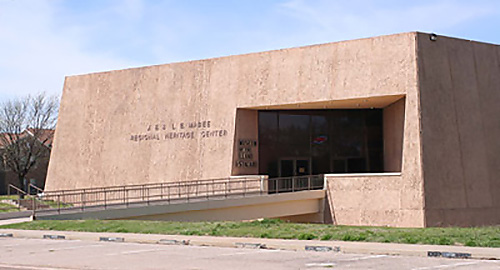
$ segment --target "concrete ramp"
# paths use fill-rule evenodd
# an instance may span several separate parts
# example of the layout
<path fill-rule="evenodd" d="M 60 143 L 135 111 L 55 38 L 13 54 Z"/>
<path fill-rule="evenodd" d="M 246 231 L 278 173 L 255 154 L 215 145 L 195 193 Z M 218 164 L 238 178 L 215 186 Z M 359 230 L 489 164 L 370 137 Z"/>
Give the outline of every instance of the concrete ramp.
<path fill-rule="evenodd" d="M 255 219 L 262 218 L 278 218 L 294 220 L 299 220 L 303 217 L 307 217 L 307 221 L 312 222 L 322 222 L 325 194 L 325 190 L 306 190 L 306 191 L 248 196 L 195 201 L 188 202 L 166 203 L 157 202 L 150 205 L 140 205 L 124 207 L 122 208 L 118 205 L 107 207 L 107 209 L 100 208 L 88 209 L 86 211 L 70 210 L 61 211 L 61 213 L 40 213 L 36 218 L 40 220 L 62 220 L 85 219 L 98 219 L 105 220 L 120 219 L 141 220 L 186 221 L 203 221 L 230 220 L 234 221 Z"/>

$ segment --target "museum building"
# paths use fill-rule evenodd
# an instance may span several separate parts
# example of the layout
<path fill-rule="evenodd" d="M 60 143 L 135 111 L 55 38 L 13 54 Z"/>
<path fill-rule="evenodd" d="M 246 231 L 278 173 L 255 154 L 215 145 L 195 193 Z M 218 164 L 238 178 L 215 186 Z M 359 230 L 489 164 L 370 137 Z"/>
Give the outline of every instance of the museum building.
<path fill-rule="evenodd" d="M 247 175 L 261 175 L 270 178 L 316 175 L 324 176 L 326 195 L 324 202 L 330 218 L 323 221 L 348 225 L 381 225 L 406 227 L 500 225 L 500 46 L 424 33 L 412 32 L 393 35 L 224 57 L 66 77 L 46 184 L 46 191 L 219 178 Z"/>

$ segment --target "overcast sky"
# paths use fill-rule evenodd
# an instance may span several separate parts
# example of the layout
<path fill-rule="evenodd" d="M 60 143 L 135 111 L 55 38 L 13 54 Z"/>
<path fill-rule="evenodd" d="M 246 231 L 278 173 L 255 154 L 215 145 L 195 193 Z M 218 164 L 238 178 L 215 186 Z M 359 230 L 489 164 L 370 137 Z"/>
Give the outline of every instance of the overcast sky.
<path fill-rule="evenodd" d="M 410 31 L 434 32 L 439 34 L 500 44 L 500 0 L 490 0 L 381 1 L 375 0 L 274 0 L 205 1 L 185 0 L 170 1 L 140 0 L 0 0 L 0 101 L 42 91 L 60 95 L 65 76 L 132 67 L 215 57 L 359 38 Z"/>

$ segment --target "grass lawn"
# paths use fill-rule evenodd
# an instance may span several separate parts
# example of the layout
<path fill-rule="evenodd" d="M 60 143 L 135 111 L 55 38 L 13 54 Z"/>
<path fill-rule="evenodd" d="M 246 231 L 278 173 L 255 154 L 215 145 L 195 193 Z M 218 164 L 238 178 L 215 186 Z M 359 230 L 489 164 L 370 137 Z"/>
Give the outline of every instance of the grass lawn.
<path fill-rule="evenodd" d="M 18 209 L 17 207 L 7 203 L 1 202 L 3 200 L 16 200 L 18 197 L 15 195 L 1 195 L 0 198 L 0 213 L 11 212 L 18 211 Z"/>
<path fill-rule="evenodd" d="M 92 220 L 60 221 L 37 221 L 0 226 L 0 228 L 73 231 L 138 233 L 157 234 L 198 235 L 246 237 L 289 239 L 307 239 L 379 242 L 444 245 L 456 245 L 490 247 L 500 247 L 500 226 L 469 228 L 403 228 L 336 226 L 321 224 L 303 224 L 289 223 L 278 220 L 265 219 L 261 221 L 243 222 L 172 222 L 150 221 L 127 221 L 123 220 L 111 221 Z"/>
<path fill-rule="evenodd" d="M 0 202 L 0 213 L 9 212 L 19 211 L 17 207 L 10 204 Z"/>
<path fill-rule="evenodd" d="M 3 200 L 17 200 L 18 198 L 18 196 L 14 195 L 0 195 L 0 201 Z"/>

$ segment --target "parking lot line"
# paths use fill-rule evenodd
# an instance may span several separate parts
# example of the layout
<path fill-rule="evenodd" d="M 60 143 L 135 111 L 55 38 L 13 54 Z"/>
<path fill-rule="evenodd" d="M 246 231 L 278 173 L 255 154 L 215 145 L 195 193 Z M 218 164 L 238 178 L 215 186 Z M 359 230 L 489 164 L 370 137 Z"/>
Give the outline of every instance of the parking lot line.
<path fill-rule="evenodd" d="M 73 270 L 75 269 L 67 268 L 58 268 L 60 267 L 55 268 L 47 267 L 33 266 L 15 265 L 0 264 L 0 268 L 12 269 L 29 270 Z"/>
<path fill-rule="evenodd" d="M 425 270 L 436 269 L 440 269 L 452 267 L 457 267 L 471 265 L 478 264 L 478 262 L 463 262 L 461 263 L 449 264 L 445 264 L 434 266 L 424 267 L 414 268 L 411 270 Z"/>
<path fill-rule="evenodd" d="M 378 258 L 383 258 L 388 256 L 386 255 L 374 255 L 370 256 L 358 257 L 354 258 L 344 259 L 337 260 L 340 261 L 355 261 L 366 260 Z"/>
<path fill-rule="evenodd" d="M 260 252 L 265 252 L 269 253 L 274 252 L 280 252 L 280 250 L 247 250 L 249 251 L 237 252 L 221 254 L 216 255 L 215 257 L 229 256 L 240 255 L 254 254 Z"/>
<path fill-rule="evenodd" d="M 94 245 L 89 245 L 73 246 L 65 248 L 60 248 L 52 249 L 52 248 L 49 250 L 53 251 L 70 250 L 82 248 L 92 247 L 105 246 L 101 244 L 92 244 Z"/>
<path fill-rule="evenodd" d="M 164 251 L 164 249 L 159 248 L 154 248 L 156 249 L 137 250 L 130 251 L 126 251 L 115 253 L 109 253 L 105 255 L 107 256 L 113 256 L 120 255 L 135 254 L 146 253 L 151 252 Z"/>

